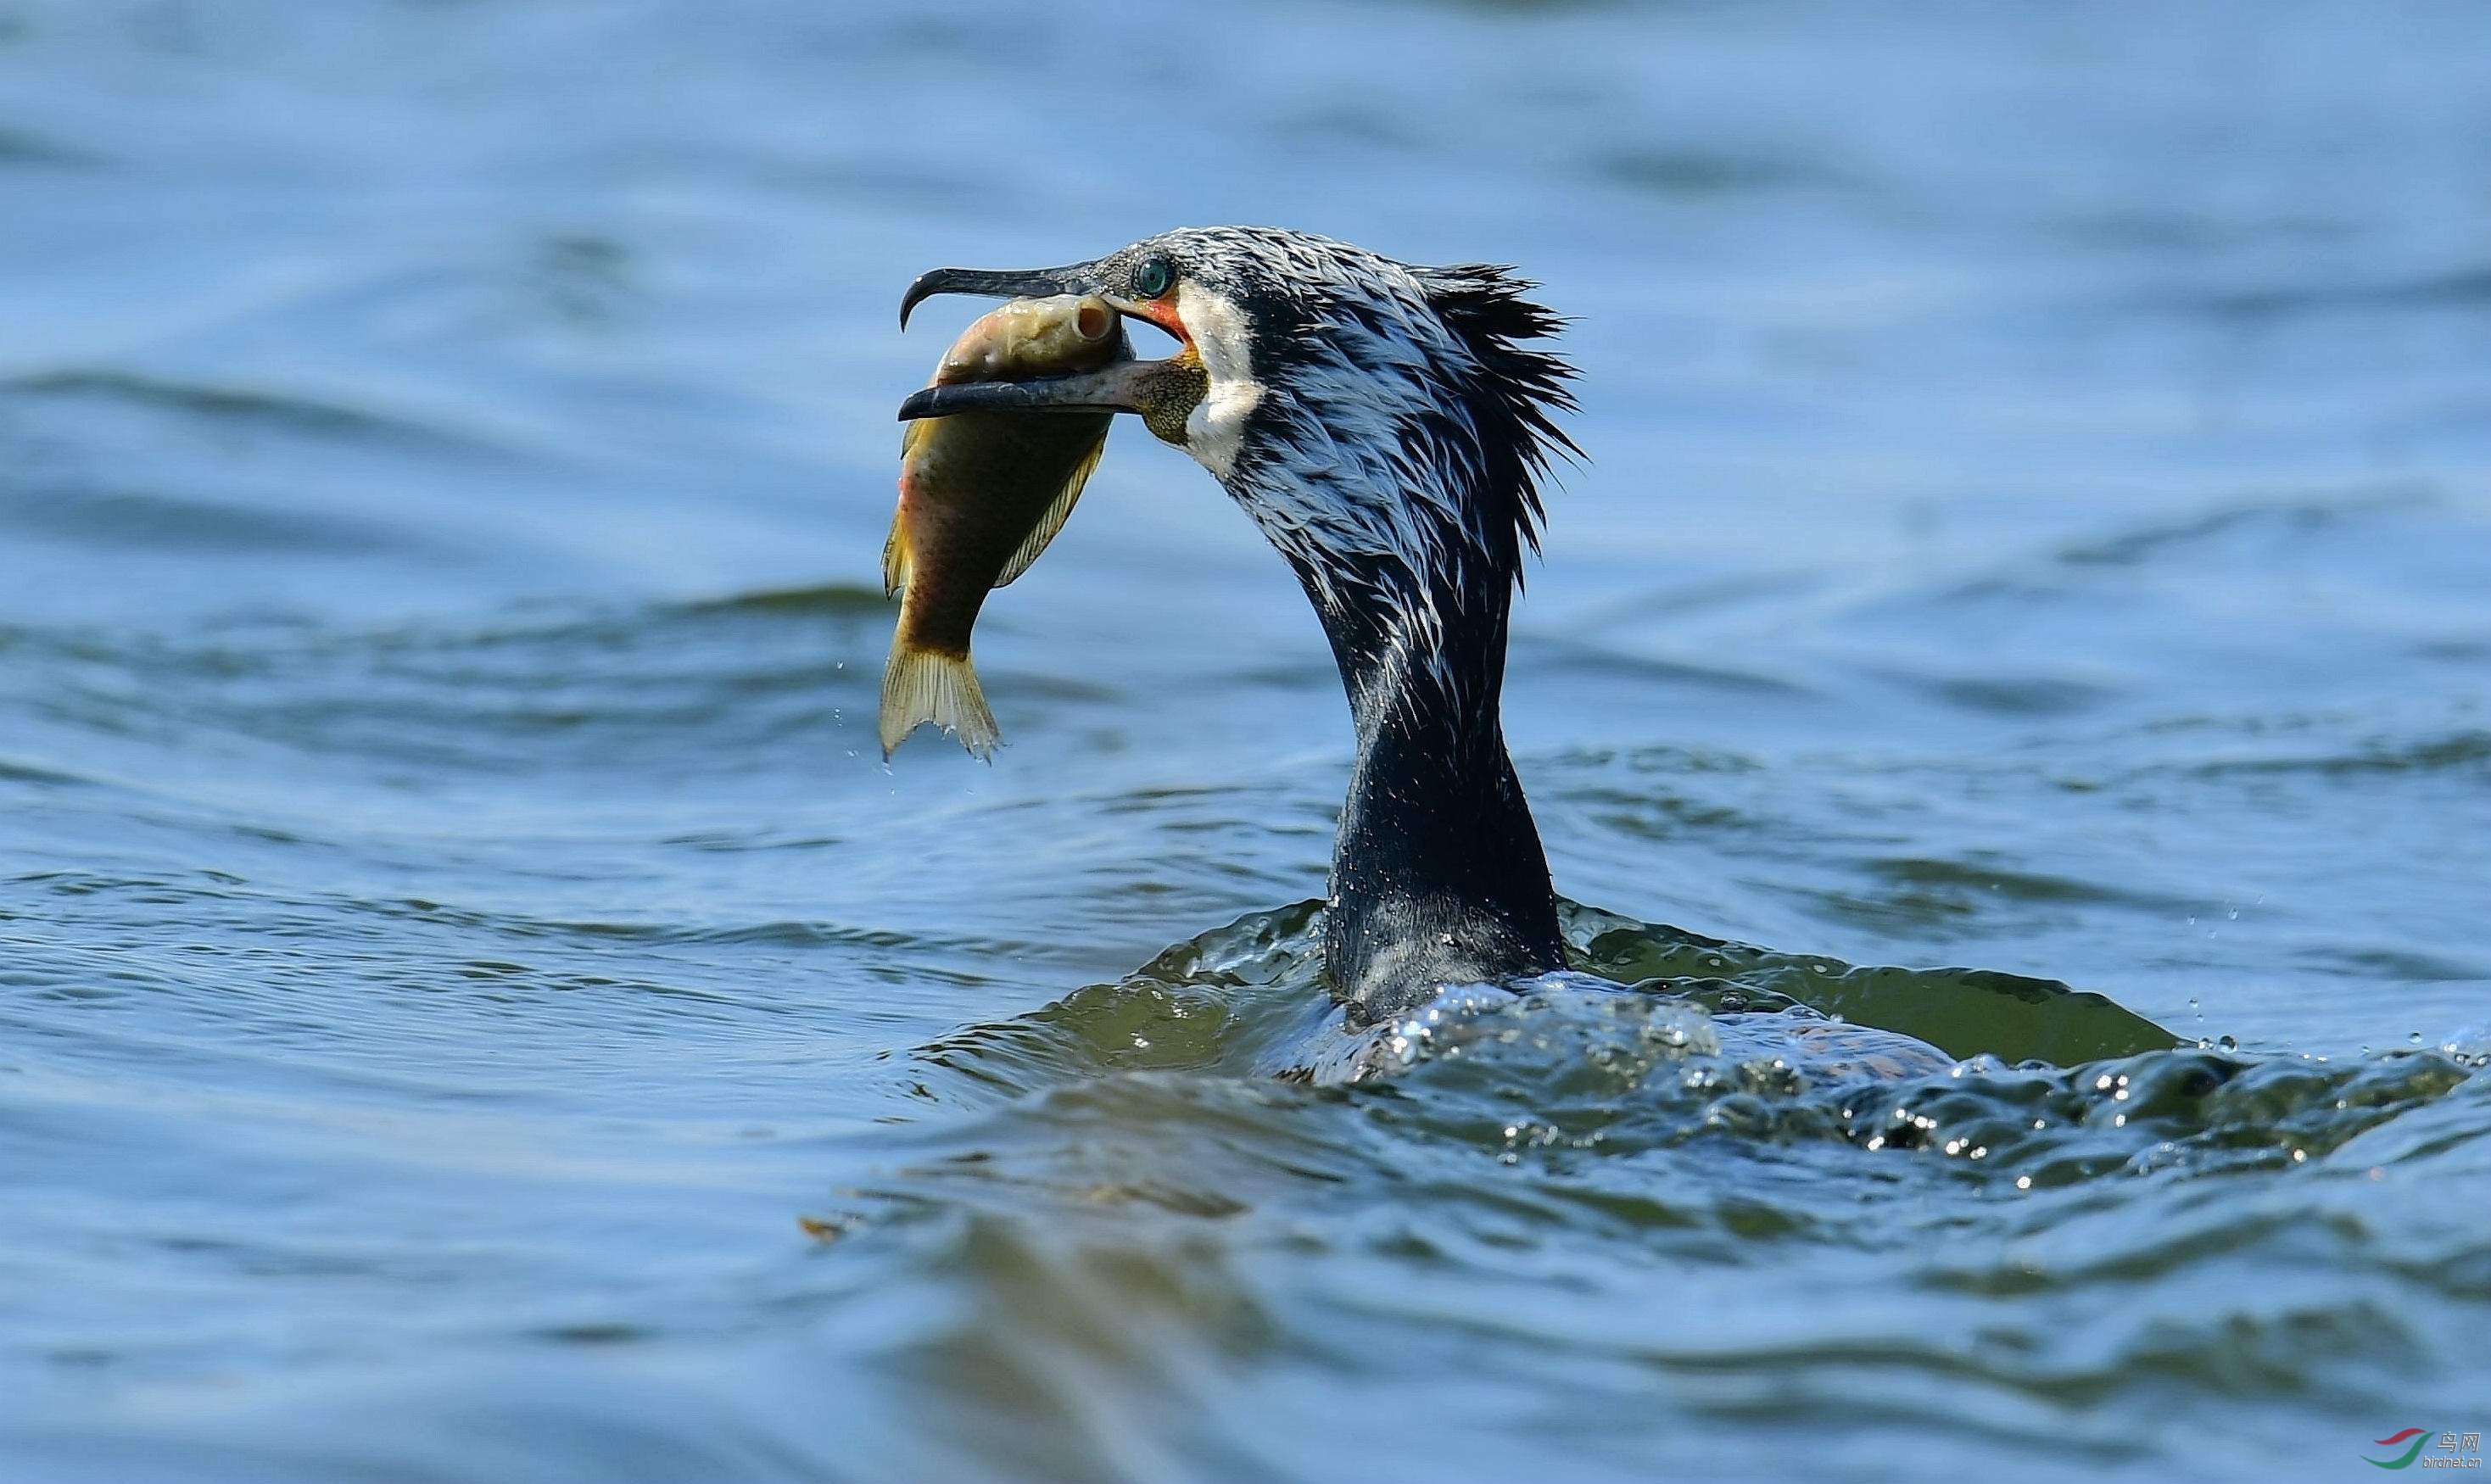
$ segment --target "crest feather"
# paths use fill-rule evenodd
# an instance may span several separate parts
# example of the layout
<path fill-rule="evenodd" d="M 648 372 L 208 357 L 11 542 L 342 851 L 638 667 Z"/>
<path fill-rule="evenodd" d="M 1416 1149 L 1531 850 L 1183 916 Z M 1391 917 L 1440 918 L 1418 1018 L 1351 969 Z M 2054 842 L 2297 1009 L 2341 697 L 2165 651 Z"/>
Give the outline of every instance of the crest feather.
<path fill-rule="evenodd" d="M 1504 265 L 1472 264 L 1416 271 L 1431 306 L 1485 370 L 1485 395 L 1475 400 L 1474 409 L 1491 465 L 1488 488 L 1512 490 L 1517 504 L 1511 515 L 1517 535 L 1536 551 L 1544 511 L 1537 483 L 1554 456 L 1579 461 L 1583 451 L 1554 421 L 1555 415 L 1579 410 L 1569 384 L 1580 374 L 1571 364 L 1553 352 L 1527 347 L 1518 342 L 1554 337 L 1568 321 L 1524 296 L 1539 286 Z"/>

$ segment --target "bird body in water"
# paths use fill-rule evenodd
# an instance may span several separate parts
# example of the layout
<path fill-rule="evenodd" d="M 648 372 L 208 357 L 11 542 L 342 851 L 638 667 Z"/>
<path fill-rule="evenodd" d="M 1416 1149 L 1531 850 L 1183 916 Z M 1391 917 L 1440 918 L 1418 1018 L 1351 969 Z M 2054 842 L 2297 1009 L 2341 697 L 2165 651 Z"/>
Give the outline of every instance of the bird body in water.
<path fill-rule="evenodd" d="M 985 410 L 1128 410 L 1202 464 L 1254 521 L 1297 574 L 1326 631 L 1346 689 L 1359 747 L 1332 862 L 1326 961 L 1334 991 L 1357 1020 L 1387 1019 L 1453 983 L 1509 981 L 1566 967 L 1545 854 L 1503 738 L 1501 704 L 1510 605 L 1541 509 L 1537 484 L 1552 455 L 1574 449 L 1551 417 L 1573 408 L 1568 364 L 1527 343 L 1553 335 L 1561 321 L 1524 296 L 1532 286 L 1499 266 L 1417 267 L 1310 233 L 1232 226 L 1175 230 L 1089 262 L 1035 271 L 934 270 L 911 285 L 901 312 L 941 292 L 1028 297 L 1090 293 L 1177 337 L 1177 354 L 1080 374 L 928 387 L 902 404 L 903 420 Z"/>

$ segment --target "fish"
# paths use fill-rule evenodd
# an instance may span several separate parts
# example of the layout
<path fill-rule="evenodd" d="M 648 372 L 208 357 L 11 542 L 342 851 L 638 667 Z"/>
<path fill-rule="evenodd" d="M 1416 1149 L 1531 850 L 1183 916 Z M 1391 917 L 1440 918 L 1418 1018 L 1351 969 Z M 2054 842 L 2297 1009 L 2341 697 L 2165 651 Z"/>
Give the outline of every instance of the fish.
<path fill-rule="evenodd" d="M 1009 585 L 1030 567 L 1061 530 L 1103 450 L 1113 414 L 1105 411 L 978 412 L 913 421 L 904 431 L 897 505 L 884 555 L 885 596 L 904 595 L 883 678 L 879 735 L 886 760 L 915 729 L 930 720 L 953 735 L 972 755 L 988 760 L 1003 739 L 980 685 L 970 655 L 971 633 L 989 590 Z M 1009 302 L 970 325 L 945 353 L 928 386 L 1093 372 L 1133 355 L 1121 316 L 1103 297 L 1066 295 Z"/>

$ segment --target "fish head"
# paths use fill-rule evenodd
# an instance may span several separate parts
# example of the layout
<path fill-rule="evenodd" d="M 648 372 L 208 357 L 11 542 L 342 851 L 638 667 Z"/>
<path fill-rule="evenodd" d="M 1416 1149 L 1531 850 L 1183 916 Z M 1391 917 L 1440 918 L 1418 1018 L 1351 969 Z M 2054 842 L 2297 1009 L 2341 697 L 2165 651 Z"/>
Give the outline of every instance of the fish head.
<path fill-rule="evenodd" d="M 1099 295 L 1068 295 L 1016 299 L 982 316 L 948 349 L 933 377 L 935 384 L 1019 379 L 1097 369 L 1112 361 L 1130 358 L 1130 345 L 1118 310 Z"/>

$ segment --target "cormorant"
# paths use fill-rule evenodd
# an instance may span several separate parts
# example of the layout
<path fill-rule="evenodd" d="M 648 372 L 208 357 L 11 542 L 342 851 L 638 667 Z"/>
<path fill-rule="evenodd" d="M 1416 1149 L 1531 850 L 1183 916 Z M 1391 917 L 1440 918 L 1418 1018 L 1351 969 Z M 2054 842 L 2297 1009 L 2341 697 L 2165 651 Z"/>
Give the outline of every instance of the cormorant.
<path fill-rule="evenodd" d="M 1355 722 L 1359 752 L 1334 845 L 1325 948 L 1329 976 L 1355 1021 L 1379 1021 L 1424 1001 L 1447 983 L 1508 981 L 1566 968 L 1555 899 L 1541 844 L 1505 744 L 1500 709 L 1510 600 L 1542 510 L 1537 483 L 1553 454 L 1577 452 L 1551 415 L 1574 410 L 1568 362 L 1523 343 L 1553 335 L 1562 321 L 1524 295 L 1535 286 L 1501 266 L 1418 267 L 1313 234 L 1257 226 L 1172 230 L 1090 262 L 1033 271 L 934 270 L 914 281 L 900 311 L 943 292 L 1018 297 L 1093 293 L 1179 339 L 1178 354 L 1071 377 L 931 386 L 905 400 L 902 420 L 985 409 L 1111 409 L 1140 413 L 1154 433 L 1192 454 L 1251 517 L 1298 575 L 1332 644 Z"/>

